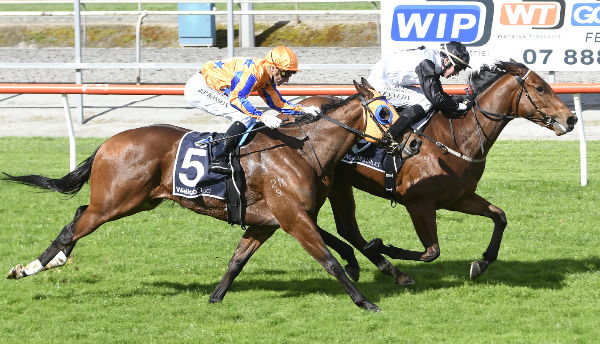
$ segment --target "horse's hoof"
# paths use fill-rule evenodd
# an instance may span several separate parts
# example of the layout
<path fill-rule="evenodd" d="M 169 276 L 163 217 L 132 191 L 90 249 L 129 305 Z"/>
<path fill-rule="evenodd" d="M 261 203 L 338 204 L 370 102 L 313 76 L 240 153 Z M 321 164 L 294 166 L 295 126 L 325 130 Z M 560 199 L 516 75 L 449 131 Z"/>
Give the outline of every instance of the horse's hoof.
<path fill-rule="evenodd" d="M 15 280 L 25 276 L 23 273 L 24 266 L 20 264 L 11 269 L 6 278 L 9 279 L 15 279 Z"/>
<path fill-rule="evenodd" d="M 347 264 L 344 268 L 347 274 L 353 281 L 357 282 L 359 281 L 360 271 L 360 267 L 354 265 Z"/>
<path fill-rule="evenodd" d="M 224 300 L 222 299 L 214 298 L 210 297 L 212 298 L 208 299 L 208 303 L 218 303 Z"/>
<path fill-rule="evenodd" d="M 372 312 L 380 312 L 381 310 L 378 306 L 370 302 L 366 301 L 361 305 L 359 305 L 363 308 Z"/>
<path fill-rule="evenodd" d="M 405 274 L 401 274 L 395 278 L 395 284 L 401 286 L 405 286 L 414 284 L 414 281 L 409 275 Z"/>
<path fill-rule="evenodd" d="M 470 272 L 470 279 L 474 279 L 480 276 L 486 269 L 489 264 L 489 262 L 488 262 L 484 260 L 480 261 L 473 261 L 471 265 Z"/>

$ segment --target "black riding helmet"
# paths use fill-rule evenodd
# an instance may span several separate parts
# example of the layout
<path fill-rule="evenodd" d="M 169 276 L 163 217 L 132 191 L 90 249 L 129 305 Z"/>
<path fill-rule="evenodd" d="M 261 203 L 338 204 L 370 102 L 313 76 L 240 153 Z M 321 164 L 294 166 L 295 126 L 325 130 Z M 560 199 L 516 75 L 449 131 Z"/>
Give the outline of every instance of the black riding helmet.
<path fill-rule="evenodd" d="M 447 43 L 442 45 L 440 52 L 444 57 L 449 57 L 453 63 L 459 70 L 463 70 L 467 68 L 472 68 L 469 66 L 470 56 L 466 48 L 462 43 L 455 41 L 451 41 Z"/>

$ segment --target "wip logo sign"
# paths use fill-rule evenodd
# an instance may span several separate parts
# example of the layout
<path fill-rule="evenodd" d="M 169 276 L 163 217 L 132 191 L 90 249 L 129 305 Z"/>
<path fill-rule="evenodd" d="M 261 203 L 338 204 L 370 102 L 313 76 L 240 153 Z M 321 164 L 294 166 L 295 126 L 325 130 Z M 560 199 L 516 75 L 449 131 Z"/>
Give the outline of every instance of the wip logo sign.
<path fill-rule="evenodd" d="M 472 0 L 460 1 L 428 0 L 422 5 L 401 5 L 395 6 L 391 23 L 391 40 L 396 41 L 446 42 L 452 40 L 459 41 L 472 46 L 482 46 L 489 40 L 493 16 L 494 6 L 492 0 Z"/>
<path fill-rule="evenodd" d="M 564 20 L 565 5 L 564 0 L 547 1 L 525 0 L 521 2 L 502 4 L 500 11 L 500 25 L 509 25 L 529 26 L 535 29 L 556 29 L 563 26 Z"/>

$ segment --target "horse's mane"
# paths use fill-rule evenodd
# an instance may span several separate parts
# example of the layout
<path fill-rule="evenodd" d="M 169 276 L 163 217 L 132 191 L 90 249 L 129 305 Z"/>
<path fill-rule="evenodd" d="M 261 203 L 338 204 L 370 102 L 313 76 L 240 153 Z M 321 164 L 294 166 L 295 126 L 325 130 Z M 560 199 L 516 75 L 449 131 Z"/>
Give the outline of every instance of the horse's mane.
<path fill-rule="evenodd" d="M 321 106 L 321 113 L 324 114 L 332 110 L 343 106 L 347 104 L 352 100 L 358 98 L 358 93 L 343 99 L 335 102 L 333 97 L 330 102 L 326 103 Z M 305 124 L 314 122 L 322 118 L 320 115 L 315 117 L 309 114 L 304 113 L 300 115 L 294 116 L 294 120 L 292 122 L 284 123 L 280 128 L 291 127 L 295 127 L 295 124 L 302 123 L 300 124 Z"/>
<path fill-rule="evenodd" d="M 322 105 L 321 108 L 322 113 L 326 113 L 336 108 L 338 108 L 347 104 L 352 100 L 357 98 L 358 97 L 358 93 L 337 102 L 333 102 L 327 103 Z"/>
<path fill-rule="evenodd" d="M 508 73 L 506 66 L 511 65 L 516 66 L 520 68 L 528 68 L 523 64 L 515 62 L 509 62 L 499 61 L 495 63 L 490 65 L 482 65 L 479 71 L 475 71 L 470 74 L 468 83 L 471 89 L 475 94 L 479 94 L 488 88 L 492 84 L 496 81 L 503 76 Z"/>

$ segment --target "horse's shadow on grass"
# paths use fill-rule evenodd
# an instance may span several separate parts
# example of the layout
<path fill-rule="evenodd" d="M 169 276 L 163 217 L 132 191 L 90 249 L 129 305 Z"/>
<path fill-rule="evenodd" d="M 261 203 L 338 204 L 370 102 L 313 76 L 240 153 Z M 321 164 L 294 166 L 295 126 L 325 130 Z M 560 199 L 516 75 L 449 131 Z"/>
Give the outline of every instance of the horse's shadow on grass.
<path fill-rule="evenodd" d="M 366 274 L 374 274 L 374 278 L 366 282 L 360 281 L 356 283 L 357 287 L 374 302 L 383 297 L 396 295 L 405 288 L 409 288 L 411 293 L 420 293 L 430 290 L 445 289 L 463 285 L 467 283 L 516 287 L 527 287 L 533 289 L 562 289 L 565 285 L 565 280 L 568 275 L 600 271 L 600 257 L 592 257 L 580 260 L 574 259 L 555 259 L 530 262 L 524 261 L 498 261 L 491 265 L 485 273 L 476 280 L 470 280 L 469 275 L 470 261 L 463 260 L 453 261 L 444 261 L 428 264 L 418 264 L 404 270 L 415 280 L 415 284 L 407 287 L 398 287 L 392 282 L 391 277 L 382 274 L 371 266 L 363 267 L 362 273 L 363 279 Z M 263 290 L 281 292 L 282 297 L 297 297 L 308 294 L 317 293 L 332 295 L 346 294 L 339 284 L 333 277 L 328 277 L 325 272 L 323 278 L 311 278 L 305 279 L 301 277 L 284 281 L 279 280 L 277 275 L 290 273 L 280 270 L 271 270 L 267 269 L 250 275 L 242 272 L 232 285 L 229 291 L 236 292 Z M 164 289 L 167 294 L 186 292 L 193 292 L 205 294 L 211 294 L 218 283 L 181 283 L 169 281 L 150 282 L 151 286 Z"/>

